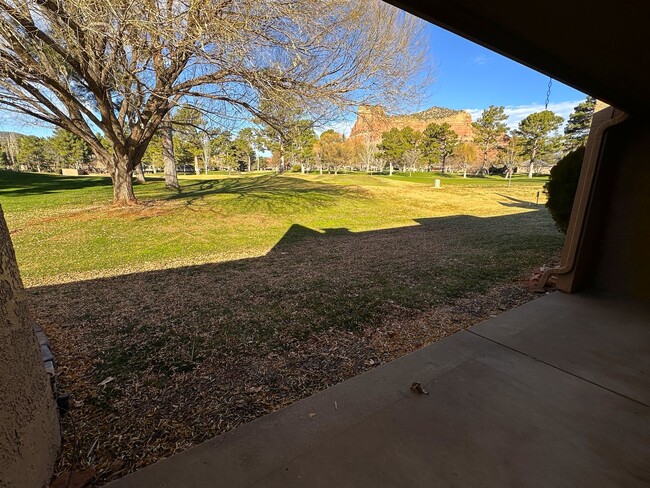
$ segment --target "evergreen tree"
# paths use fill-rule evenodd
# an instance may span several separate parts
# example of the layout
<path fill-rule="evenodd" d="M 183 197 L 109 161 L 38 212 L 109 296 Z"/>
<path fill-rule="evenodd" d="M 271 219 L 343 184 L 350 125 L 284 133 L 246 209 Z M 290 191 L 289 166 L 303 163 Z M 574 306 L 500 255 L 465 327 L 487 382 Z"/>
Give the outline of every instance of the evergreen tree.
<path fill-rule="evenodd" d="M 238 158 L 249 173 L 252 169 L 252 165 L 256 160 L 257 158 L 255 150 L 255 146 L 257 141 L 257 135 L 252 127 L 247 127 L 240 130 L 234 142 L 234 144 Z"/>
<path fill-rule="evenodd" d="M 483 159 L 480 171 L 483 175 L 489 169 L 489 154 L 492 149 L 501 145 L 507 130 L 505 122 L 508 118 L 505 112 L 505 107 L 490 105 L 487 109 L 483 110 L 482 114 L 472 125 L 475 132 L 474 137 L 475 142 L 482 148 L 482 153 Z"/>
<path fill-rule="evenodd" d="M 64 129 L 57 128 L 50 140 L 51 146 L 62 168 L 63 167 L 74 167 L 79 168 L 81 164 L 87 163 L 90 160 L 91 152 L 89 145 L 79 137 Z"/>
<path fill-rule="evenodd" d="M 308 163 L 314 158 L 314 146 L 318 139 L 313 129 L 313 124 L 311 121 L 302 119 L 295 122 L 287 134 L 288 142 L 288 154 L 292 163 L 297 163 L 301 165 L 301 171 L 304 175 L 306 171 L 306 163 Z"/>
<path fill-rule="evenodd" d="M 596 100 L 589 96 L 585 101 L 577 105 L 569 117 L 567 124 L 564 130 L 565 139 L 565 150 L 570 151 L 578 147 L 586 144 L 587 139 L 590 128 Z"/>
<path fill-rule="evenodd" d="M 444 173 L 446 170 L 446 162 L 448 157 L 453 154 L 459 143 L 459 136 L 453 131 L 448 123 L 439 124 L 431 123 L 425 129 L 422 134 L 421 143 L 425 157 L 431 161 L 438 160 Z"/>
<path fill-rule="evenodd" d="M 177 164 L 188 165 L 192 160 L 197 176 L 201 171 L 198 159 L 204 155 L 204 142 L 208 133 L 207 123 L 206 119 L 200 111 L 193 107 L 187 106 L 182 106 L 172 117 L 172 123 L 174 131 L 174 144 L 176 160 Z"/>
<path fill-rule="evenodd" d="M 522 155 L 528 156 L 529 160 L 529 166 L 528 177 L 532 178 L 534 171 L 535 162 L 558 150 L 560 138 L 554 137 L 552 133 L 558 130 L 563 121 L 562 117 L 555 115 L 552 111 L 546 110 L 540 112 L 532 113 L 520 122 L 518 128 L 515 132 L 521 139 Z"/>
<path fill-rule="evenodd" d="M 239 168 L 238 150 L 231 132 L 226 130 L 216 130 L 213 134 L 210 140 L 210 145 L 211 151 L 216 157 L 219 166 L 226 169 L 229 172 L 235 168 Z"/>
<path fill-rule="evenodd" d="M 17 159 L 20 164 L 25 166 L 30 169 L 37 168 L 40 172 L 40 166 L 44 161 L 44 155 L 45 139 L 37 136 L 29 135 L 23 135 L 18 138 L 18 144 Z"/>
<path fill-rule="evenodd" d="M 382 134 L 382 141 L 378 147 L 381 152 L 382 157 L 389 162 L 390 167 L 389 174 L 392 175 L 395 164 L 400 164 L 403 160 L 404 155 L 406 152 L 416 148 L 420 139 L 420 134 L 408 126 L 401 130 L 394 128 Z"/>

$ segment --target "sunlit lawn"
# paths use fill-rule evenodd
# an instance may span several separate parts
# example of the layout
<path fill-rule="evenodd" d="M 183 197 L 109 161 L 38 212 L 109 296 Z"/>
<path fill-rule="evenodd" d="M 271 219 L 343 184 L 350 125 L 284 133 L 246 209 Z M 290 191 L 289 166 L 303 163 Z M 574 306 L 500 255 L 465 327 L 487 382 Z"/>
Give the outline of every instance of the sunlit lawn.
<path fill-rule="evenodd" d="M 360 232 L 415 224 L 414 219 L 455 215 L 494 216 L 531 211 L 543 184 L 543 179 L 515 178 L 511 186 L 501 177 L 467 178 L 440 176 L 443 188 L 433 189 L 434 176 L 421 174 L 392 176 L 269 174 L 241 175 L 180 176 L 184 192 L 177 194 L 166 190 L 160 178 L 136 187 L 136 194 L 144 206 L 133 209 L 110 208 L 111 192 L 110 179 L 100 177 L 76 177 L 0 172 L 0 201 L 10 228 L 24 280 L 27 286 L 182 265 L 223 261 L 266 254 L 294 223 L 319 231 L 334 228 Z M 546 232 L 555 233 L 545 213 L 539 219 Z"/>

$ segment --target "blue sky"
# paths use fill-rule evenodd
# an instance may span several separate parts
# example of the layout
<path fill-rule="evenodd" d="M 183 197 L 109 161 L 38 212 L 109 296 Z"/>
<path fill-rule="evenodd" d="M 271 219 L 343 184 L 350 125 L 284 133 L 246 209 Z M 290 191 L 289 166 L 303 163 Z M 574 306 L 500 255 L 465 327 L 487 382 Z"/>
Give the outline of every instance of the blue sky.
<path fill-rule="evenodd" d="M 548 77 L 498 54 L 429 23 L 425 31 L 428 36 L 433 83 L 428 89 L 420 109 L 438 106 L 469 111 L 474 121 L 480 115 L 481 111 L 490 105 L 505 106 L 509 116 L 508 125 L 514 128 L 520 120 L 531 113 L 544 109 Z M 575 105 L 586 98 L 585 94 L 554 80 L 551 92 L 549 108 L 566 119 Z M 10 130 L 43 136 L 48 134 L 52 131 L 45 127 L 16 122 L 0 116 L 0 130 Z M 335 129 L 348 134 L 354 120 L 350 120 L 333 125 Z"/>
<path fill-rule="evenodd" d="M 510 117 L 509 125 L 514 126 L 525 116 L 536 111 L 543 110 L 549 77 L 436 26 L 429 24 L 426 30 L 429 37 L 429 44 L 434 82 L 429 90 L 429 94 L 424 105 L 429 106 L 435 105 L 456 109 L 469 110 L 475 120 L 482 110 L 490 105 L 505 106 Z M 552 85 L 549 108 L 566 119 L 575 105 L 586 98 L 585 94 L 554 80 Z"/>
<path fill-rule="evenodd" d="M 509 116 L 507 123 L 510 128 L 515 128 L 521 120 L 531 113 L 543 110 L 548 86 L 549 77 L 512 60 L 432 24 L 428 24 L 425 31 L 429 42 L 430 63 L 428 67 L 432 73 L 433 82 L 427 90 L 427 95 L 421 103 L 420 110 L 435 106 L 468 111 L 475 121 L 481 114 L 482 110 L 492 105 L 506 107 L 505 113 Z M 575 106 L 586 98 L 585 94 L 553 79 L 548 108 L 566 120 Z M 333 127 L 339 131 L 349 134 L 353 121 L 344 121 Z"/>

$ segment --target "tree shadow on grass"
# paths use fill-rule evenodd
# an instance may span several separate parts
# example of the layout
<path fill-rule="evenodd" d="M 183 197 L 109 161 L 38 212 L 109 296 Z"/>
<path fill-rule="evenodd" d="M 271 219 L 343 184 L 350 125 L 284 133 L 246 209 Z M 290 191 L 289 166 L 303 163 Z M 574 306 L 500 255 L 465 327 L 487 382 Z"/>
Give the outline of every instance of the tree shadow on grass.
<path fill-rule="evenodd" d="M 303 208 L 316 207 L 335 202 L 338 197 L 345 196 L 355 196 L 362 197 L 363 193 L 358 189 L 284 176 L 267 175 L 255 177 L 227 178 L 211 180 L 183 181 L 181 192 L 169 195 L 163 198 L 168 201 L 182 201 L 188 208 L 210 205 L 209 199 L 221 196 L 235 197 L 234 204 L 240 207 L 263 208 L 274 213 L 279 213 L 299 207 Z"/>
<path fill-rule="evenodd" d="M 517 276 L 535 265 L 543 264 L 560 246 L 562 239 L 545 212 L 541 210 L 499 217 L 481 218 L 466 216 L 416 219 L 411 226 L 356 233 L 344 228 L 316 230 L 295 223 L 265 256 L 218 263 L 159 270 L 29 289 L 37 317 L 48 327 L 71 327 L 87 338 L 114 337 L 113 346 L 150 340 L 149 332 L 168 334 L 171 345 L 180 336 L 194 333 L 197 326 L 206 341 L 214 345 L 251 339 L 274 341 L 286 336 L 299 337 L 329 329 L 360 330 L 385 314 L 387 303 L 399 305 L 400 310 L 420 310 Z"/>
<path fill-rule="evenodd" d="M 15 196 L 39 194 L 56 193 L 68 190 L 75 190 L 96 187 L 109 187 L 113 185 L 110 177 L 94 176 L 64 176 L 49 174 L 29 173 L 25 173 L 9 171 L 0 171 L 0 194 L 8 196 Z"/>
<path fill-rule="evenodd" d="M 539 209 L 544 207 L 544 204 L 537 203 L 523 200 L 519 199 L 509 196 L 501 194 L 497 194 L 501 197 L 510 201 L 508 202 L 497 202 L 503 206 L 513 208 L 522 208 L 530 210 L 535 209 Z"/>

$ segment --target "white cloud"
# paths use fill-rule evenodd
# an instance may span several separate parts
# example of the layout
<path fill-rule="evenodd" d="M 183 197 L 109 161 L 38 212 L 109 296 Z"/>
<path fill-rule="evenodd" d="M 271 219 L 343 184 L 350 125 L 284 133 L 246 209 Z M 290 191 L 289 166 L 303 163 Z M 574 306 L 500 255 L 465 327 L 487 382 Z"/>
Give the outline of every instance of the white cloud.
<path fill-rule="evenodd" d="M 336 132 L 343 134 L 347 139 L 355 122 L 355 120 L 345 120 L 341 121 L 326 125 L 322 130 L 316 130 L 317 134 L 319 135 L 326 130 L 333 130 Z"/>
<path fill-rule="evenodd" d="M 475 64 L 480 66 L 483 65 L 488 64 L 490 60 L 487 56 L 483 55 L 479 55 L 473 60 Z"/>
<path fill-rule="evenodd" d="M 540 103 L 533 103 L 528 105 L 506 106 L 504 111 L 508 117 L 506 123 L 511 130 L 518 126 L 519 122 L 532 113 L 539 112 L 544 110 L 544 105 Z M 548 108 L 557 115 L 563 116 L 565 123 L 572 112 L 575 106 L 584 100 L 578 100 L 576 101 L 568 101 L 549 103 Z M 481 114 L 484 109 L 465 109 L 472 117 L 474 122 Z"/>

